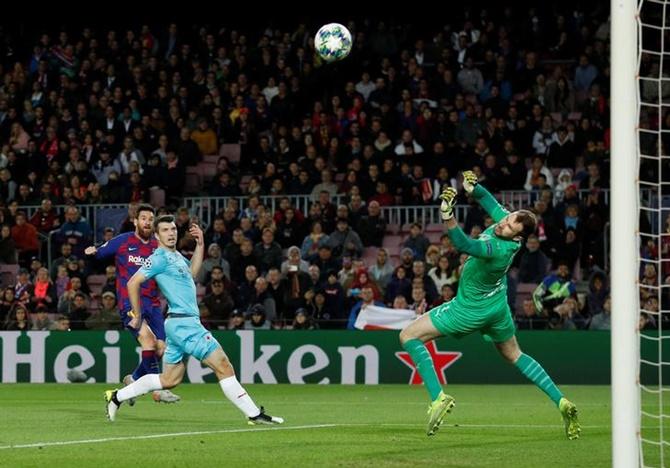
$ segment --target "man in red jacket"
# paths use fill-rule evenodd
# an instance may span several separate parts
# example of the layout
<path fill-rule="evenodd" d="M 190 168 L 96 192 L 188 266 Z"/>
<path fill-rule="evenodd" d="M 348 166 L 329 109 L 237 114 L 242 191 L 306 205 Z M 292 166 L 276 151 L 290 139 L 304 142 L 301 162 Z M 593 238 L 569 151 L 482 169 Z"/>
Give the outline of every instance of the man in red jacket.
<path fill-rule="evenodd" d="M 25 212 L 18 211 L 15 219 L 16 223 L 11 230 L 11 234 L 19 254 L 19 263 L 23 265 L 27 263 L 30 258 L 34 255 L 39 255 L 39 250 L 40 246 L 38 238 L 38 232 L 34 225 L 27 222 Z"/>

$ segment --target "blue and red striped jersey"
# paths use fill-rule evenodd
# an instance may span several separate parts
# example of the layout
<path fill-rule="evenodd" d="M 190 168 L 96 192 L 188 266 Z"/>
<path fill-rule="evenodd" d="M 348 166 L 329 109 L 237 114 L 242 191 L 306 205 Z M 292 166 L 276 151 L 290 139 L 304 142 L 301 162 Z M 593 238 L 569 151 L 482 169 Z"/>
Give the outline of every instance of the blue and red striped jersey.
<path fill-rule="evenodd" d="M 153 237 L 147 242 L 142 241 L 134 232 L 127 232 L 119 235 L 97 248 L 96 258 L 101 259 L 115 255 L 117 296 L 119 311 L 131 310 L 127 286 L 128 281 L 138 269 L 142 267 L 158 246 L 157 240 Z M 143 283 L 141 287 L 141 295 L 142 307 L 160 307 L 160 302 L 157 285 L 154 279 Z"/>

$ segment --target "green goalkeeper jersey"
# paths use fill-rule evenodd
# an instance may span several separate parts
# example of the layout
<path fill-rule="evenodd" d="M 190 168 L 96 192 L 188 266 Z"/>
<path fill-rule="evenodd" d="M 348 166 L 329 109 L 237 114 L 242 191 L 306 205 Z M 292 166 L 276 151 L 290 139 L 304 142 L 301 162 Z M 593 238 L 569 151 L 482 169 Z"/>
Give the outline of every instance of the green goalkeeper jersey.
<path fill-rule="evenodd" d="M 482 302 L 491 303 L 506 299 L 506 274 L 521 244 L 517 241 L 497 237 L 494 232 L 495 224 L 486 229 L 477 239 L 469 239 L 459 227 L 449 230 L 449 235 L 456 249 L 461 252 L 469 254 L 469 258 L 466 260 L 459 283 L 456 301 L 461 304 L 476 303 L 480 306 Z M 473 195 L 496 223 L 509 214 L 483 186 L 477 185 L 473 191 Z"/>

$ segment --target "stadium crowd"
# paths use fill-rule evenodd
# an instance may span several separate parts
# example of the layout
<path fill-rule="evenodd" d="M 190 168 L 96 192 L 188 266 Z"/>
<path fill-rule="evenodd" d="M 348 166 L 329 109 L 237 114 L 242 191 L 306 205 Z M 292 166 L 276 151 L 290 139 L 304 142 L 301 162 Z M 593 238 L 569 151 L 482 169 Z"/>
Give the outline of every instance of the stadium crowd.
<path fill-rule="evenodd" d="M 608 224 L 609 134 L 609 19 L 605 12 L 584 5 L 564 11 L 466 9 L 433 31 L 395 22 L 358 20 L 347 24 L 356 39 L 350 56 L 338 64 L 323 64 L 313 50 L 314 23 L 246 30 L 175 24 L 129 29 L 113 27 L 39 31 L 1 38 L 0 110 L 0 263 L 21 265 L 19 272 L 0 298 L 0 329 L 118 329 L 114 266 L 87 259 L 82 250 L 94 242 L 93 228 L 79 210 L 86 205 L 130 203 L 129 217 L 122 225 L 105 228 L 104 240 L 133 228 L 132 219 L 138 203 L 149 202 L 151 190 L 163 189 L 166 202 L 158 212 L 176 212 L 180 250 L 188 257 L 194 247 L 187 226 L 197 220 L 181 202 L 189 167 L 196 167 L 225 144 L 240 144 L 240 161 L 218 156 L 211 182 L 198 188 L 201 195 L 231 199 L 206 228 L 206 259 L 200 276 L 202 321 L 209 328 L 350 328 L 360 308 L 370 304 L 409 309 L 439 304 L 454 297 L 465 256 L 455 251 L 446 235 L 431 243 L 423 219 L 410 220 L 395 254 L 382 247 L 389 228 L 382 212 L 388 206 L 435 205 L 445 184 L 460 188 L 459 171 L 473 169 L 490 192 L 528 191 L 539 222 L 537 233 L 528 239 L 510 274 L 510 303 L 521 329 L 608 329 L 610 312 L 605 238 Z M 461 203 L 470 205 L 462 225 L 474 238 L 493 221 L 479 207 L 464 197 Z M 308 213 L 292 205 L 292 196 L 312 196 Z M 267 195 L 286 196 L 273 211 L 263 204 Z M 48 265 L 44 237 L 52 233 L 53 261 Z M 89 286 L 90 275 L 104 275 L 103 283 Z M 345 200 L 339 205 L 330 201 L 340 194 Z M 656 271 L 643 274 L 656 282 Z"/>

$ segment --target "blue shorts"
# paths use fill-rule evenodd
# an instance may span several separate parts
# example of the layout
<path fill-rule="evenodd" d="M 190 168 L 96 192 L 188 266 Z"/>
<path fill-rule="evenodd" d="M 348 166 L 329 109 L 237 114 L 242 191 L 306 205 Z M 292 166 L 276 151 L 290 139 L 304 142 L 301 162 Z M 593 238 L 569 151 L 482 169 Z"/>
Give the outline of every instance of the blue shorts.
<path fill-rule="evenodd" d="M 207 358 L 212 352 L 221 347 L 219 343 L 201 323 L 199 317 L 188 317 L 168 318 L 165 324 L 165 328 L 167 337 L 166 344 L 166 348 L 163 359 L 166 364 L 178 364 L 184 359 L 185 355 L 190 355 L 201 361 Z"/>
<path fill-rule="evenodd" d="M 142 318 L 147 324 L 158 340 L 165 341 L 166 337 L 163 314 L 160 307 L 143 306 Z M 129 310 L 119 311 L 119 314 L 124 327 L 132 333 L 136 339 L 139 333 L 139 329 L 135 329 L 129 326 L 131 318 L 128 314 Z"/>

